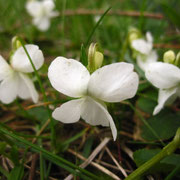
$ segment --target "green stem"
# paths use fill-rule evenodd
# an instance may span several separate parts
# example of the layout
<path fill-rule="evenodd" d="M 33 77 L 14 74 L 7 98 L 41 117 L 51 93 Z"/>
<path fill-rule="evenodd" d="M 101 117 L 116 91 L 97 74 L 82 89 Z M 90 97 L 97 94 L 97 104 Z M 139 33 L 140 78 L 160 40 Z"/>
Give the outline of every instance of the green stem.
<path fill-rule="evenodd" d="M 62 55 L 66 54 L 65 53 L 65 13 L 64 13 L 66 9 L 66 0 L 63 0 L 62 13 L 62 37 L 61 38 L 63 42 L 62 45 L 61 49 L 62 47 Z"/>
<path fill-rule="evenodd" d="M 145 21 L 143 20 L 145 20 L 144 16 L 144 12 L 146 7 L 146 0 L 143 0 L 142 5 L 140 11 L 139 24 L 139 28 L 142 32 L 143 28 L 143 26 Z"/>
<path fill-rule="evenodd" d="M 174 152 L 180 145 L 180 127 L 179 127 L 174 138 L 168 145 L 163 148 L 161 152 L 156 155 L 151 159 L 142 165 L 126 178 L 125 180 L 133 180 L 137 179 L 141 177 L 151 168 L 157 163 L 161 161 L 161 160 L 167 156 L 168 156 Z"/>
<path fill-rule="evenodd" d="M 44 89 L 39 75 L 36 69 L 30 56 L 21 38 L 18 38 L 21 43 L 24 50 L 31 64 L 33 69 L 38 81 L 40 88 L 41 91 L 43 95 L 43 101 L 46 102 L 47 102 L 47 98 L 45 93 L 45 89 Z M 53 119 L 51 115 L 51 112 L 47 104 L 46 107 L 46 108 L 48 112 L 49 117 L 51 121 L 50 120 L 51 134 L 51 143 L 53 148 L 55 148 L 55 137 L 54 124 Z"/>
<path fill-rule="evenodd" d="M 15 101 L 20 110 L 20 112 L 21 110 L 24 116 L 29 118 L 30 116 L 28 113 L 19 102 L 17 98 Z"/>

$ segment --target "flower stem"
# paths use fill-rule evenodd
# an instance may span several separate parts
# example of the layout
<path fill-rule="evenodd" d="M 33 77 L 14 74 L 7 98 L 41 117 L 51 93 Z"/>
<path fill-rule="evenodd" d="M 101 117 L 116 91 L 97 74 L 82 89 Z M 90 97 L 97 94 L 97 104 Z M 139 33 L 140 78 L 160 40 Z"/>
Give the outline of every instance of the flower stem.
<path fill-rule="evenodd" d="M 167 156 L 168 156 L 174 152 L 180 145 L 180 127 L 179 127 L 174 138 L 168 145 L 163 148 L 161 152 L 160 152 L 151 159 L 142 165 L 126 178 L 125 180 L 130 180 L 139 179 L 141 177 L 151 168 L 157 163 Z"/>
<path fill-rule="evenodd" d="M 36 69 L 30 56 L 21 38 L 18 38 L 21 43 L 23 48 L 25 52 L 28 57 L 29 60 L 31 64 L 33 69 L 38 81 L 40 88 L 41 91 L 43 95 L 43 100 L 45 104 L 47 102 L 47 98 L 45 93 L 45 89 L 44 89 L 39 75 Z M 51 115 L 51 111 L 48 106 L 49 105 L 46 105 L 46 109 L 47 109 L 50 121 L 51 133 L 51 143 L 53 148 L 55 148 L 55 137 L 54 124 L 53 119 Z"/>

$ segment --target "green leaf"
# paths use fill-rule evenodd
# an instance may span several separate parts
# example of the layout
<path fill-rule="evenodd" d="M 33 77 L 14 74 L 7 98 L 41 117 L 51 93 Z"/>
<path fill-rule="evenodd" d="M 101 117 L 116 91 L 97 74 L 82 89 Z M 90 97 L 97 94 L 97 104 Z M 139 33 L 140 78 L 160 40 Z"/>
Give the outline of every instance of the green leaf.
<path fill-rule="evenodd" d="M 156 100 L 157 98 L 157 91 L 147 91 L 147 92 L 142 95 L 144 96 L 142 96 L 137 100 L 137 104 L 138 108 L 140 108 L 142 111 L 152 114 L 154 109 L 157 104 Z"/>
<path fill-rule="evenodd" d="M 24 166 L 22 165 L 18 165 L 20 166 L 15 166 L 10 173 L 8 180 L 21 180 L 23 178 L 24 172 Z"/>
<path fill-rule="evenodd" d="M 49 117 L 49 115 L 46 108 L 44 107 L 38 107 L 34 108 L 30 109 L 29 108 L 28 113 L 33 116 L 43 124 L 45 122 L 46 122 Z"/>
<path fill-rule="evenodd" d="M 161 139 L 168 139 L 174 136 L 176 131 L 180 125 L 180 115 L 169 112 L 171 111 L 165 110 L 161 112 L 158 115 L 151 117 L 147 120 L 148 123 L 158 135 Z M 145 125 L 143 125 L 141 130 L 142 130 L 141 136 L 146 140 L 151 141 L 158 140 L 157 137 L 155 137 Z"/>
<path fill-rule="evenodd" d="M 175 167 L 179 165 L 180 159 L 180 155 L 176 154 L 171 154 L 162 160 L 151 169 L 150 168 L 149 172 L 168 172 L 174 169 Z M 140 166 L 149 160 L 162 150 L 159 149 L 142 149 L 137 151 L 133 153 L 134 160 L 135 162 L 138 167 Z"/>

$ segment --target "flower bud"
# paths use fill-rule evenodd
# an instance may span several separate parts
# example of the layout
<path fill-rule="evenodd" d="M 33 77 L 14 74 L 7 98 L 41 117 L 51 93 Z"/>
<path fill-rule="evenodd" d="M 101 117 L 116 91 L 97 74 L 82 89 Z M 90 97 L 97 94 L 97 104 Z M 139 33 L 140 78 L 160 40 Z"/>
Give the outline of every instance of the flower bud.
<path fill-rule="evenodd" d="M 179 51 L 176 57 L 175 64 L 175 65 L 179 67 L 180 67 L 180 53 Z"/>
<path fill-rule="evenodd" d="M 130 28 L 128 34 L 128 38 L 130 45 L 132 42 L 132 41 L 140 38 L 141 34 L 139 30 L 135 28 Z"/>
<path fill-rule="evenodd" d="M 90 72 L 91 73 L 95 71 L 96 69 L 100 68 L 103 62 L 104 57 L 103 55 L 99 50 L 98 44 L 96 43 L 91 43 L 90 48 L 89 46 L 88 57 L 88 68 Z"/>
<path fill-rule="evenodd" d="M 17 36 L 14 36 L 12 39 L 12 49 L 13 51 L 18 49 L 18 48 L 22 46 L 22 45 Z"/>
<path fill-rule="evenodd" d="M 168 50 L 170 51 L 165 52 L 163 57 L 163 61 L 166 63 L 174 64 L 175 58 L 175 54 L 172 50 Z"/>

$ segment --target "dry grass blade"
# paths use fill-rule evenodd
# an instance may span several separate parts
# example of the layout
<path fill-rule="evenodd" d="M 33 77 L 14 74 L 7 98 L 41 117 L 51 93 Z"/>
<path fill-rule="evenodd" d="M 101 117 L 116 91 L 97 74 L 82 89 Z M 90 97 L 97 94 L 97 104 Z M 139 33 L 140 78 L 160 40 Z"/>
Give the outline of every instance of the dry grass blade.
<path fill-rule="evenodd" d="M 122 173 L 125 177 L 127 177 L 127 173 L 126 172 L 119 164 L 110 151 L 107 147 L 105 149 L 114 162 Z"/>
<path fill-rule="evenodd" d="M 26 109 L 24 110 L 28 110 L 36 107 L 46 106 L 50 104 L 52 104 L 52 102 L 46 102 L 44 103 L 34 104 L 24 108 Z"/>
<path fill-rule="evenodd" d="M 35 175 L 35 173 L 36 163 L 38 158 L 38 154 L 34 154 L 33 156 L 32 154 L 32 159 L 31 166 L 29 174 L 29 176 L 28 180 L 33 180 Z"/>
<path fill-rule="evenodd" d="M 79 9 L 75 10 L 66 10 L 64 13 L 65 16 L 83 15 L 102 15 L 104 12 L 104 10 L 97 10 L 93 9 L 95 10 L 82 9 Z M 141 16 L 141 13 L 137 11 L 128 11 L 114 10 L 110 10 L 107 15 L 110 15 L 125 16 L 137 17 Z M 149 18 L 162 19 L 165 17 L 162 14 L 158 13 L 153 13 L 145 12 L 144 11 L 143 16 Z"/>
<path fill-rule="evenodd" d="M 59 180 L 55 178 L 49 176 L 49 178 L 48 176 L 49 180 Z M 24 167 L 30 170 L 31 168 L 31 167 L 27 165 L 23 165 L 26 166 Z M 40 172 L 39 171 L 35 171 L 36 173 L 40 175 Z"/>
<path fill-rule="evenodd" d="M 157 48 L 162 48 L 165 49 L 163 48 L 168 49 L 180 49 L 180 45 L 178 44 L 154 44 L 154 47 Z"/>
<path fill-rule="evenodd" d="M 50 119 L 48 119 L 44 124 L 41 129 L 40 129 L 36 135 L 37 136 L 39 136 L 44 130 L 48 125 L 50 123 Z M 32 141 L 32 143 L 35 143 L 37 139 L 38 138 L 34 138 Z"/>
<path fill-rule="evenodd" d="M 106 174 L 110 176 L 114 179 L 117 180 L 121 180 L 121 179 L 110 171 L 104 167 L 100 165 L 99 164 L 92 161 L 90 164 L 95 167 L 97 168 Z M 76 152 L 72 151 L 74 150 L 68 149 L 68 153 L 69 152 L 76 156 L 80 159 L 84 161 L 86 161 L 86 158 Z"/>
<path fill-rule="evenodd" d="M 111 139 L 107 138 L 104 138 L 104 139 L 96 148 L 87 159 L 82 156 L 77 154 L 77 153 L 71 150 L 67 150 L 70 152 L 81 159 L 85 161 L 79 166 L 82 168 L 84 168 L 90 164 L 94 164 L 94 166 L 102 171 L 107 174 L 114 178 L 114 179 L 119 180 L 120 180 L 117 176 L 111 173 L 110 171 L 96 163 L 92 162 L 93 160 L 96 156 L 106 145 L 109 141 Z M 73 177 L 73 175 L 71 174 L 64 179 L 66 180 L 71 180 Z"/>

